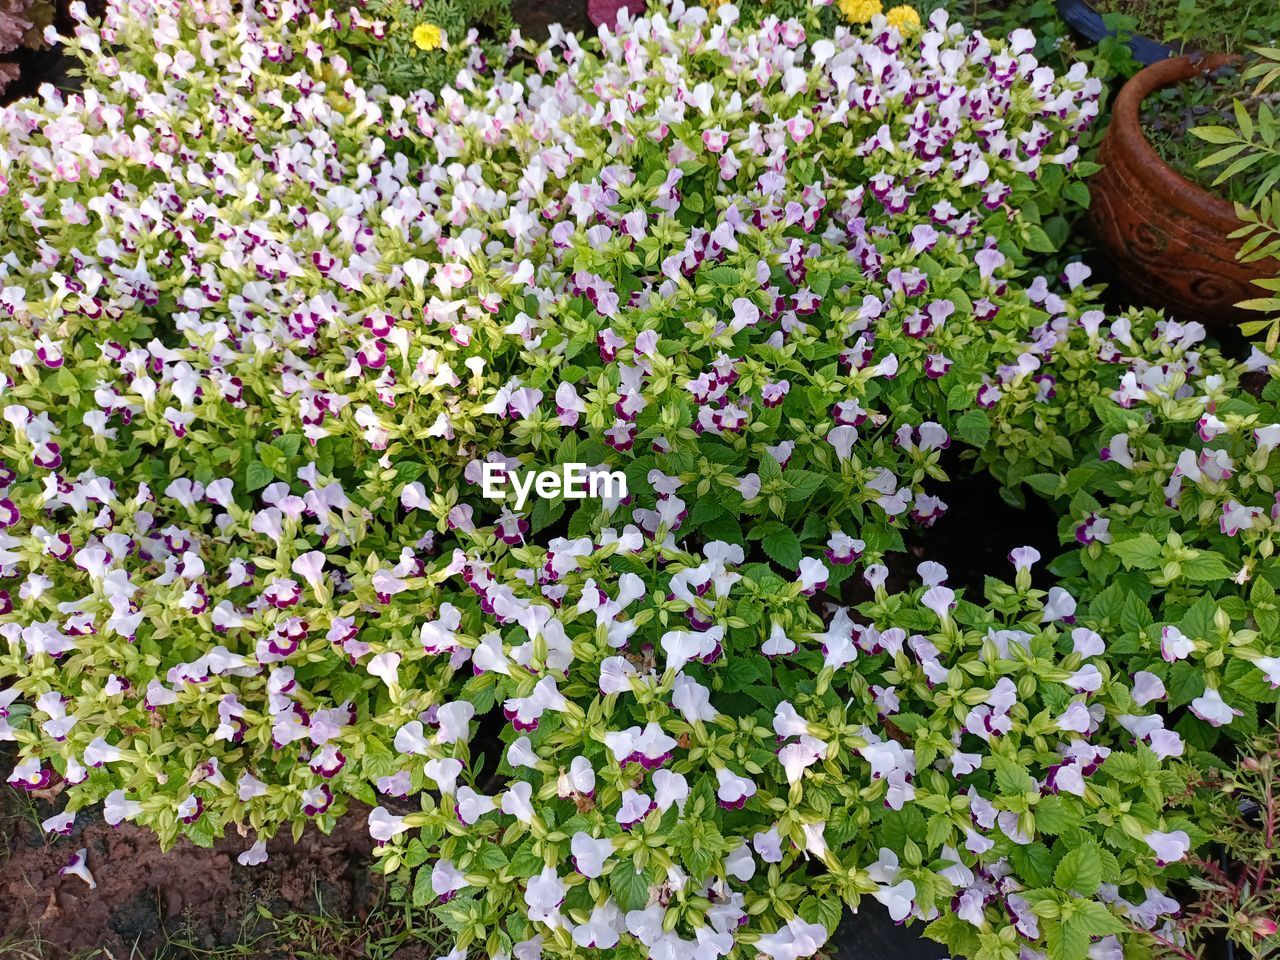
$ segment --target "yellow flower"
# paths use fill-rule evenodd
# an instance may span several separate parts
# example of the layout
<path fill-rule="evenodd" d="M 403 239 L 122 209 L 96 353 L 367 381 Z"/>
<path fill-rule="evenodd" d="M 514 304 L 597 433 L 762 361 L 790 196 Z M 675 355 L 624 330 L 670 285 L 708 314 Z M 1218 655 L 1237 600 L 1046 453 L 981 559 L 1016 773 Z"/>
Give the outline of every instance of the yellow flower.
<path fill-rule="evenodd" d="M 886 14 L 886 19 L 889 25 L 896 28 L 904 35 L 912 33 L 921 26 L 921 18 L 916 10 L 906 5 L 900 5 L 889 10 Z"/>
<path fill-rule="evenodd" d="M 431 23 L 423 23 L 415 27 L 412 36 L 414 44 L 423 51 L 430 51 L 438 49 L 443 45 L 443 34 L 441 28 Z"/>
<path fill-rule="evenodd" d="M 856 24 L 867 23 L 877 14 L 881 12 L 882 8 L 880 0 L 838 0 L 839 9 L 848 22 Z"/>

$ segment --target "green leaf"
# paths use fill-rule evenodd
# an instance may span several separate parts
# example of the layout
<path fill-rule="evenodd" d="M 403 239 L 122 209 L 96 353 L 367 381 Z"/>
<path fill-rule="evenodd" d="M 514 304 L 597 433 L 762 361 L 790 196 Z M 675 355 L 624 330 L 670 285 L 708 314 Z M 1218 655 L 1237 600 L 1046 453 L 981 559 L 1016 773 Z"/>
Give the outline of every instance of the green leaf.
<path fill-rule="evenodd" d="M 1036 792 L 1035 780 L 1026 769 L 1015 761 L 995 753 L 991 758 L 995 769 L 997 786 L 1001 793 L 1007 796 L 1017 796 Z"/>
<path fill-rule="evenodd" d="M 1087 843 L 1076 847 L 1068 852 L 1057 865 L 1053 875 L 1054 885 L 1060 891 L 1070 891 L 1085 897 L 1091 897 L 1096 893 L 1102 881 L 1102 867 L 1099 848 L 1093 843 Z"/>
<path fill-rule="evenodd" d="M 1074 914 L 1068 924 L 1090 939 L 1123 932 L 1127 927 L 1103 904 L 1094 900 L 1081 900 L 1074 903 Z"/>
<path fill-rule="evenodd" d="M 953 913 L 947 912 L 931 923 L 925 929 L 925 935 L 936 942 L 945 944 L 954 956 L 975 956 L 980 948 L 978 929 Z"/>
<path fill-rule="evenodd" d="M 976 447 L 984 447 L 990 438 L 991 432 L 991 423 L 987 414 L 981 410 L 975 409 L 967 412 L 956 420 L 956 433 L 964 442 Z"/>
<path fill-rule="evenodd" d="M 636 869 L 631 859 L 616 861 L 609 875 L 609 887 L 614 899 L 622 910 L 626 911 L 642 909 L 648 901 L 650 883 L 646 871 Z"/>
<path fill-rule="evenodd" d="M 1238 132 L 1224 126 L 1205 125 L 1207 126 L 1198 126 L 1191 129 L 1192 135 L 1208 143 L 1223 145 L 1238 142 L 1240 137 Z"/>
<path fill-rule="evenodd" d="M 826 478 L 822 474 L 801 470 L 789 470 L 784 475 L 789 485 L 785 493 L 786 499 L 793 502 L 806 500 L 816 492 L 823 484 Z"/>
<path fill-rule="evenodd" d="M 276 438 L 272 441 L 272 445 L 285 454 L 286 457 L 291 458 L 297 455 L 301 445 L 302 437 L 300 434 L 293 433 L 289 434 L 284 434 Z"/>
<path fill-rule="evenodd" d="M 799 540 L 794 532 L 788 528 L 773 529 L 761 539 L 761 546 L 767 556 L 783 567 L 789 570 L 797 570 L 802 554 L 802 550 Z"/>
<path fill-rule="evenodd" d="M 281 450 L 272 444 L 258 443 L 256 448 L 260 461 L 276 474 L 286 473 L 288 465 L 288 456 Z"/>
<path fill-rule="evenodd" d="M 412 902 L 415 907 L 422 907 L 434 900 L 435 895 L 431 882 L 432 869 L 424 867 L 418 870 L 415 876 L 412 892 Z"/>
<path fill-rule="evenodd" d="M 507 865 L 508 859 L 501 847 L 494 843 L 483 845 L 471 862 L 471 867 L 486 871 L 496 870 Z"/>
<path fill-rule="evenodd" d="M 1044 797 L 1035 808 L 1035 823 L 1037 831 L 1056 836 L 1078 824 L 1079 820 L 1079 812 L 1073 808 L 1074 804 L 1059 794 Z"/>
<path fill-rule="evenodd" d="M 1146 570 L 1159 569 L 1162 565 L 1163 545 L 1150 534 L 1144 533 L 1136 537 L 1111 544 L 1109 550 L 1119 558 L 1126 567 Z"/>
<path fill-rule="evenodd" d="M 1015 846 L 1010 856 L 1018 875 L 1031 887 L 1041 887 L 1049 885 L 1054 875 L 1054 865 L 1053 856 L 1048 848 L 1042 843 L 1035 843 Z"/>
<path fill-rule="evenodd" d="M 1067 184 L 1063 190 L 1063 195 L 1067 198 L 1081 207 L 1088 208 L 1091 202 L 1091 198 L 1087 185 L 1074 181 Z"/>
<path fill-rule="evenodd" d="M 530 525 L 532 533 L 536 533 L 555 523 L 566 511 L 566 502 L 562 499 L 537 499 L 530 514 Z"/>
<path fill-rule="evenodd" d="M 1041 253 L 1053 253 L 1057 251 L 1057 246 L 1044 230 L 1036 225 L 1030 225 L 1027 230 L 1025 244 L 1028 249 Z"/>
<path fill-rule="evenodd" d="M 246 468 L 246 489 L 251 492 L 263 488 L 275 479 L 275 474 L 269 467 L 259 461 L 251 461 Z"/>
<path fill-rule="evenodd" d="M 420 839 L 415 837 L 407 846 L 402 861 L 405 866 L 412 868 L 418 867 L 427 861 L 430 856 L 430 850 Z"/>
<path fill-rule="evenodd" d="M 843 906 L 838 899 L 830 898 L 821 898 L 810 896 L 801 902 L 799 910 L 800 916 L 808 922 L 821 924 L 825 929 L 834 931 L 842 918 L 843 912 Z"/>
<path fill-rule="evenodd" d="M 1215 553 L 1201 552 L 1196 557 L 1181 564 L 1181 571 L 1184 578 L 1197 582 L 1203 582 L 1229 579 L 1232 575 L 1221 556 Z"/>
<path fill-rule="evenodd" d="M 1050 960 L 1083 960 L 1087 957 L 1090 941 L 1088 936 L 1076 926 L 1053 919 L 1043 921 L 1041 926 Z"/>
<path fill-rule="evenodd" d="M 939 813 L 929 818 L 926 839 L 929 850 L 938 850 L 952 838 L 953 824 L 947 815 Z"/>
<path fill-rule="evenodd" d="M 737 268 L 721 265 L 705 271 L 699 271 L 698 277 L 699 281 L 705 279 L 718 286 L 731 286 L 737 284 L 742 278 L 741 273 Z"/>
<path fill-rule="evenodd" d="M 1167 687 L 1171 706 L 1182 706 L 1203 693 L 1205 688 L 1204 675 L 1199 665 L 1180 660 L 1171 667 Z"/>

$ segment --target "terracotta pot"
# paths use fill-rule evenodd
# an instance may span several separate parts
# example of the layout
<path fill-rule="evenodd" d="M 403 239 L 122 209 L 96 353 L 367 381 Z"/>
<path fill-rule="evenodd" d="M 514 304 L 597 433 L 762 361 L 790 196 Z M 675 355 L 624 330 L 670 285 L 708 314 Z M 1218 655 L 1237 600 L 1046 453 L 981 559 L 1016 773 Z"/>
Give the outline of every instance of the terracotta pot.
<path fill-rule="evenodd" d="M 1229 201 L 1190 182 L 1162 160 L 1145 137 L 1140 121 L 1140 105 L 1150 93 L 1239 60 L 1229 55 L 1214 55 L 1197 60 L 1184 56 L 1161 61 L 1143 69 L 1126 83 L 1116 100 L 1098 158 L 1104 168 L 1089 181 L 1092 198 L 1089 217 L 1103 251 L 1109 256 L 1117 276 L 1129 289 L 1135 301 L 1163 308 L 1179 319 L 1217 325 L 1241 322 L 1248 315 L 1233 304 L 1261 294 L 1251 280 L 1280 274 L 1280 261 L 1266 260 L 1244 264 L 1234 261 L 1240 243 L 1227 237 L 1242 225 Z"/>

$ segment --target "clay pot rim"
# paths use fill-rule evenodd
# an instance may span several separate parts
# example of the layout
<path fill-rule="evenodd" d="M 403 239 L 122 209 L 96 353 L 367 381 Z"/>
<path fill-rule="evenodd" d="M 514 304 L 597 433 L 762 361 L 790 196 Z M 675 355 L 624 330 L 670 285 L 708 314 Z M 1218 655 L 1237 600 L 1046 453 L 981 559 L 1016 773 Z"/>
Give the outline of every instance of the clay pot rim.
<path fill-rule="evenodd" d="M 1232 202 L 1189 180 L 1164 161 L 1147 140 L 1140 118 L 1141 105 L 1150 94 L 1191 78 L 1243 60 L 1240 55 L 1220 53 L 1203 57 L 1188 55 L 1170 58 L 1145 67 L 1126 82 L 1113 105 L 1108 135 L 1115 138 L 1117 147 L 1147 169 L 1145 176 L 1160 199 L 1212 222 L 1226 234 L 1240 227 Z"/>

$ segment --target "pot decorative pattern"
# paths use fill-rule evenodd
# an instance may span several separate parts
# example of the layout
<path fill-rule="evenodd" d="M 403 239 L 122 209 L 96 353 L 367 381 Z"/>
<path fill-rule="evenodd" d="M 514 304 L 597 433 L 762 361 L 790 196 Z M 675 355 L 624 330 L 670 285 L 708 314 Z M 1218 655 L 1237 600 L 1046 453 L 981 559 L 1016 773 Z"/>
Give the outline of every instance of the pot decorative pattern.
<path fill-rule="evenodd" d="M 1165 163 L 1145 139 L 1139 117 L 1141 104 L 1147 94 L 1232 62 L 1230 56 L 1218 55 L 1199 59 L 1176 57 L 1148 66 L 1129 81 L 1118 95 L 1098 159 L 1103 169 L 1090 180 L 1092 200 L 1088 219 L 1119 280 L 1133 293 L 1135 301 L 1161 307 L 1179 319 L 1214 325 L 1233 323 L 1249 318 L 1233 304 L 1261 294 L 1250 281 L 1280 274 L 1280 263 L 1270 260 L 1241 264 L 1234 259 L 1239 243 L 1228 236 L 1242 225 L 1229 202 L 1191 183 Z"/>

